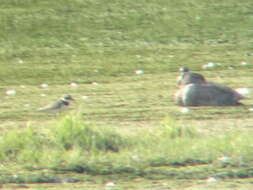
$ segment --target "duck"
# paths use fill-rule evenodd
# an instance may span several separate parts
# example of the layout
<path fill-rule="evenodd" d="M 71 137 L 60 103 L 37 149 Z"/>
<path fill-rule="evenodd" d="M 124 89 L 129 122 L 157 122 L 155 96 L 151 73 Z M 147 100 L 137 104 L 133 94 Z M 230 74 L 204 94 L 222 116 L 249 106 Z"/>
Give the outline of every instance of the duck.
<path fill-rule="evenodd" d="M 239 101 L 246 98 L 246 97 L 235 90 L 229 87 L 225 86 L 212 82 L 207 81 L 203 75 L 196 73 L 191 73 L 187 67 L 181 67 L 180 72 L 182 73 L 178 83 L 179 87 L 175 95 L 175 101 L 177 105 L 184 106 L 235 106 L 244 105 Z"/>
<path fill-rule="evenodd" d="M 181 106 L 235 106 L 244 105 L 238 101 L 246 98 L 243 95 L 239 93 L 235 90 L 231 88 L 217 84 L 213 83 L 204 83 L 200 84 L 196 83 L 191 83 L 179 89 L 176 94 L 176 104 L 180 105 Z"/>

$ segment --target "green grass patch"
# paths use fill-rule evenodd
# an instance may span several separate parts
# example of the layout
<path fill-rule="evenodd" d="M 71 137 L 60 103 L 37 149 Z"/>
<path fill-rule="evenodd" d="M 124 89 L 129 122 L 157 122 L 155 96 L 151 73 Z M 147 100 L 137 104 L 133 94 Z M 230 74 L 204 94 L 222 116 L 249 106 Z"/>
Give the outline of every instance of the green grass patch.
<path fill-rule="evenodd" d="M 116 133 L 112 130 L 107 128 L 102 128 L 104 127 L 99 128 L 90 124 L 86 124 L 82 122 L 79 117 L 79 119 L 73 116 L 68 116 L 62 119 L 53 130 L 52 133 L 53 139 L 55 139 L 55 143 L 58 144 L 60 149 L 69 150 L 73 149 L 77 147 L 86 151 L 110 151 L 117 152 L 121 149 L 127 146 L 127 142 L 124 137 Z"/>
<path fill-rule="evenodd" d="M 211 61 L 223 63 L 220 67 L 213 70 L 225 69 L 229 66 L 240 68 L 239 62 L 243 60 L 250 61 L 250 57 L 244 57 L 244 53 L 251 53 L 252 37 L 251 25 L 253 18 L 251 11 L 251 0 L 246 0 L 239 2 L 235 0 L 215 2 L 193 0 L 180 2 L 161 0 L 141 0 L 137 2 L 111 1 L 106 3 L 100 0 L 90 1 L 76 1 L 63 0 L 52 3 L 48 0 L 42 2 L 36 1 L 27 1 L 21 2 L 11 1 L 0 6 L 1 16 L 0 33 L 2 37 L 0 41 L 2 45 L 0 49 L 1 61 L 0 82 L 10 85 L 23 83 L 30 84 L 37 84 L 44 83 L 63 84 L 72 80 L 87 83 L 95 81 L 102 82 L 112 82 L 114 77 L 131 76 L 136 69 L 144 69 L 146 73 L 162 73 L 172 71 L 177 71 L 179 66 L 183 64 L 199 70 L 201 64 Z"/>
<path fill-rule="evenodd" d="M 31 169 L 48 168 L 53 171 L 85 173 L 92 175 L 116 175 L 145 176 L 149 178 L 155 177 L 182 178 L 190 178 L 203 179 L 210 175 L 224 178 L 235 177 L 252 177 L 250 166 L 252 162 L 252 146 L 253 142 L 249 133 L 236 131 L 221 135 L 215 136 L 201 136 L 199 132 L 192 126 L 182 126 L 172 119 L 166 118 L 161 124 L 155 128 L 129 136 L 124 135 L 109 128 L 103 127 L 97 127 L 81 120 L 79 116 L 71 115 L 67 115 L 60 120 L 56 125 L 48 129 L 48 132 L 43 134 L 35 131 L 31 128 L 9 131 L 1 138 L 0 143 L 2 150 L 1 161 L 6 162 L 20 163 Z"/>

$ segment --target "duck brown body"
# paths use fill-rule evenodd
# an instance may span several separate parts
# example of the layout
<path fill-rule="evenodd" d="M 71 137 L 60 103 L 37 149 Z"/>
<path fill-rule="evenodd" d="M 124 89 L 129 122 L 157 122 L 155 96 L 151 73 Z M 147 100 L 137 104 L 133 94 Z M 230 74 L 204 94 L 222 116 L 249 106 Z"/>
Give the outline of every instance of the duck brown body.
<path fill-rule="evenodd" d="M 197 73 L 192 73 L 188 71 L 187 72 L 183 72 L 180 79 L 178 83 L 179 87 L 178 91 L 176 92 L 175 97 L 176 104 L 180 105 L 181 106 L 232 106 L 243 105 L 238 101 L 245 98 L 244 96 L 238 93 L 238 92 L 231 88 L 214 83 L 206 81 L 206 79 L 201 75 Z"/>

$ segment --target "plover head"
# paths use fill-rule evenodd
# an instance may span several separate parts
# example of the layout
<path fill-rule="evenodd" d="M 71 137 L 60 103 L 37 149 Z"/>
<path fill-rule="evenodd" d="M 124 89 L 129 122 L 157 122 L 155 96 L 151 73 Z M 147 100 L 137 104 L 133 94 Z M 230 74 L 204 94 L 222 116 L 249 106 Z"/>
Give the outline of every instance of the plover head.
<path fill-rule="evenodd" d="M 185 72 L 189 72 L 189 69 L 186 67 L 181 67 L 179 70 L 180 72 L 185 73 Z"/>
<path fill-rule="evenodd" d="M 65 101 L 70 101 L 70 100 L 74 101 L 73 97 L 70 95 L 66 95 L 61 99 Z"/>

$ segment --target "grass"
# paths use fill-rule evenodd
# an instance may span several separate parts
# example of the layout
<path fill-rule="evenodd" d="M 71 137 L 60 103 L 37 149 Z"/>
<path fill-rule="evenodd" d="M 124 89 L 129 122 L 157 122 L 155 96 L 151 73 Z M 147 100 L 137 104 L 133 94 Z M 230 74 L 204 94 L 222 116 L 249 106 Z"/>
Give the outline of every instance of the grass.
<path fill-rule="evenodd" d="M 102 189 L 107 181 L 117 181 L 116 189 L 161 189 L 165 188 L 182 189 L 210 189 L 219 188 L 250 189 L 251 179 L 236 179 L 252 177 L 251 143 L 252 112 L 250 111 L 252 94 L 244 102 L 244 107 L 212 107 L 190 108 L 189 113 L 183 114 L 180 107 L 174 106 L 173 95 L 176 90 L 176 78 L 179 66 L 187 66 L 196 71 L 202 72 L 208 80 L 217 82 L 232 87 L 245 87 L 252 88 L 251 80 L 252 58 L 252 4 L 251 0 L 212 1 L 202 0 L 179 1 L 153 0 L 141 0 L 133 2 L 117 1 L 88 1 L 70 0 L 51 1 L 25 0 L 21 1 L 9 0 L 0 4 L 1 19 L 0 26 L 0 96 L 2 100 L 0 107 L 1 135 L 0 140 L 1 154 L 0 180 L 2 183 L 57 182 L 53 185 L 26 185 L 37 190 L 41 187 L 58 189 L 69 188 L 59 184 L 65 182 L 80 182 L 74 184 L 78 190 L 85 186 L 91 189 Z M 72 111 L 55 116 L 50 114 L 38 113 L 36 109 L 55 100 L 64 94 L 72 94 L 77 101 L 72 106 Z M 210 69 L 203 70 L 201 66 L 209 62 L 221 63 Z M 210 185 L 205 179 L 211 176 L 219 178 L 219 182 Z M 11 89 L 17 90 L 16 96 L 6 96 L 5 92 Z M 221 163 L 219 159 L 226 156 L 231 159 L 229 163 Z M 25 187 L 7 184 L 3 188 L 23 188 Z M 143 76 L 134 74 L 137 69 L 144 70 Z M 47 83 L 49 88 L 41 88 L 41 83 Z M 70 82 L 77 82 L 77 87 L 70 86 Z M 242 61 L 250 64 L 241 66 Z"/>
<path fill-rule="evenodd" d="M 213 3 L 206 1 L 200 2 L 196 0 L 179 2 L 160 0 L 159 2 L 142 0 L 137 2 L 111 1 L 105 7 L 101 1 L 88 1 L 84 2 L 63 0 L 59 3 L 52 3 L 48 1 L 38 2 L 25 1 L 21 3 L 13 1 L 1 6 L 2 21 L 0 34 L 2 35 L 2 62 L 4 66 L 1 72 L 1 80 L 7 85 L 23 83 L 36 84 L 44 82 L 58 84 L 62 84 L 72 80 L 84 83 L 89 83 L 95 80 L 101 82 L 111 82 L 115 77 L 128 76 L 138 67 L 149 73 L 164 73 L 177 70 L 180 64 L 191 66 L 195 69 L 199 69 L 199 65 L 207 61 L 222 62 L 224 67 L 238 63 L 243 58 L 250 60 L 250 57 L 243 57 L 244 54 L 251 51 L 251 26 L 252 16 L 250 12 L 252 3 L 248 0 L 238 2 L 234 0 L 229 3 L 224 1 Z M 36 70 L 31 66 L 36 65 Z"/>
<path fill-rule="evenodd" d="M 1 161 L 7 163 L 13 162 L 19 164 L 23 164 L 29 170 L 36 170 L 43 168 L 58 172 L 70 172 L 83 173 L 91 175 L 115 175 L 133 177 L 145 177 L 149 179 L 162 179 L 166 178 L 179 179 L 204 179 L 213 176 L 220 178 L 239 178 L 252 177 L 253 174 L 250 166 L 252 163 L 252 154 L 251 147 L 253 142 L 249 133 L 233 132 L 224 135 L 214 136 L 200 136 L 200 133 L 190 126 L 183 126 L 177 125 L 172 119 L 166 119 L 158 128 L 140 132 L 128 137 L 107 128 L 97 127 L 81 123 L 80 120 L 73 116 L 68 116 L 60 122 L 56 128 L 52 128 L 46 133 L 41 134 L 30 128 L 20 131 L 13 130 L 6 133 L 0 141 L 1 149 L 2 150 Z M 53 177 L 42 175 L 36 178 L 23 178 L 23 176 L 11 178 L 9 182 L 35 182 L 33 181 L 42 182 L 46 179 L 50 182 L 55 181 Z M 227 157 L 227 161 L 222 160 L 223 157 Z M 6 180 L 4 176 L 2 183 Z M 78 181 L 81 179 L 74 179 Z"/>

